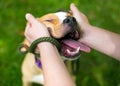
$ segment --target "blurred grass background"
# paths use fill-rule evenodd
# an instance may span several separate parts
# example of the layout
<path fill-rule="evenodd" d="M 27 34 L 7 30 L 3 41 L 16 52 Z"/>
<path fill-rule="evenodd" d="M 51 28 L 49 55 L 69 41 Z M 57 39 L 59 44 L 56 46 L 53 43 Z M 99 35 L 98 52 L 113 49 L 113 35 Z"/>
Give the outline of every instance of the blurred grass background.
<path fill-rule="evenodd" d="M 24 55 L 20 55 L 17 50 L 18 45 L 21 43 L 24 38 L 25 37 L 21 34 L 24 30 L 26 21 L 24 16 L 27 12 L 31 13 L 35 16 L 38 17 L 51 12 L 55 12 L 60 9 L 62 9 L 69 10 L 69 6 L 71 2 L 74 2 L 78 7 L 88 18 L 91 24 L 102 28 L 106 28 L 107 30 L 112 31 L 118 33 L 120 33 L 120 0 L 44 0 L 15 0 L 0 0 L 0 86 L 20 86 L 22 85 L 21 80 L 21 64 L 24 57 Z M 80 72 L 77 76 L 77 86 L 120 86 L 120 62 L 95 50 L 92 50 L 91 54 L 82 53 L 80 60 Z"/>

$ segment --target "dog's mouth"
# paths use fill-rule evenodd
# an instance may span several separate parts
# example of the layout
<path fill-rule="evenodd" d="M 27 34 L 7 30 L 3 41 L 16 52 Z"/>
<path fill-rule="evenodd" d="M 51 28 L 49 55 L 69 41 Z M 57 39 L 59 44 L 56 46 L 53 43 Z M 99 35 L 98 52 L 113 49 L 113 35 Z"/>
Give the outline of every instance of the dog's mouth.
<path fill-rule="evenodd" d="M 80 54 L 80 51 L 83 51 L 88 53 L 89 51 L 90 53 L 90 48 L 86 45 L 82 43 L 78 42 L 78 39 L 80 39 L 80 33 L 79 28 L 76 21 L 74 17 L 70 17 L 66 18 L 63 22 L 64 26 L 64 30 L 65 28 L 67 30 L 67 34 L 62 38 L 57 40 L 60 42 L 61 46 L 61 52 L 60 53 L 66 58 L 64 59 L 69 59 L 73 60 L 78 58 Z M 69 32 L 68 30 L 69 28 Z"/>
<path fill-rule="evenodd" d="M 88 53 L 89 51 L 90 53 L 90 48 L 86 45 L 77 41 L 78 40 L 70 39 L 65 39 L 61 40 L 60 44 L 61 42 L 61 54 L 67 58 L 65 59 L 77 59 L 79 57 L 80 53 L 80 51 L 83 51 Z"/>

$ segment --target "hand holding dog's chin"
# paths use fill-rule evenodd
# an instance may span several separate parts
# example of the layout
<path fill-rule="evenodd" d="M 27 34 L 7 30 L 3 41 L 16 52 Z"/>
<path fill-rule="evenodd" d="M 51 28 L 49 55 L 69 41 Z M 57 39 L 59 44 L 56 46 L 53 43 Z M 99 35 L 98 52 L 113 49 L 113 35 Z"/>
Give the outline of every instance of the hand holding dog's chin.
<path fill-rule="evenodd" d="M 76 19 L 80 28 L 81 33 L 82 31 L 82 37 L 81 35 L 82 39 L 81 37 L 80 40 L 81 42 L 83 40 L 84 42 L 84 38 L 85 40 L 88 35 L 89 37 L 90 28 L 91 30 L 92 24 L 91 26 L 86 16 L 81 12 L 79 10 L 73 3 L 70 5 L 70 10 L 72 11 L 73 15 Z"/>
<path fill-rule="evenodd" d="M 41 37 L 49 37 L 50 36 L 48 31 L 46 27 L 41 23 L 37 21 L 34 17 L 35 16 L 33 16 L 30 14 L 26 14 L 26 19 L 28 23 L 27 24 L 25 30 L 25 36 L 30 43 L 31 43 L 35 40 Z M 36 29 L 37 29 L 37 30 L 36 31 Z"/>

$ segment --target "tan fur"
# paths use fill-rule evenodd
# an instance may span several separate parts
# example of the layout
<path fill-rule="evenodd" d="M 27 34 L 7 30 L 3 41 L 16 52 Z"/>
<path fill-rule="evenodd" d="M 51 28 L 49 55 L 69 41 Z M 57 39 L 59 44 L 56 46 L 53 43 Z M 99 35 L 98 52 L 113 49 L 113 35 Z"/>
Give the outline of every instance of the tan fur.
<path fill-rule="evenodd" d="M 22 70 L 23 78 L 22 76 L 23 86 L 30 86 L 31 83 L 32 85 L 32 81 L 31 81 L 34 76 L 39 74 L 43 74 L 42 70 L 40 68 L 39 69 L 35 63 L 35 59 L 33 54 L 29 53 L 25 56 L 25 58 L 22 65 Z"/>
<path fill-rule="evenodd" d="M 62 36 L 61 32 L 62 34 L 60 27 L 61 29 L 61 23 L 56 15 L 52 14 L 47 14 L 49 15 L 46 15 L 40 18 L 37 19 L 44 24 L 45 24 L 45 26 L 49 28 L 50 26 L 51 34 L 56 38 L 60 38 Z"/>

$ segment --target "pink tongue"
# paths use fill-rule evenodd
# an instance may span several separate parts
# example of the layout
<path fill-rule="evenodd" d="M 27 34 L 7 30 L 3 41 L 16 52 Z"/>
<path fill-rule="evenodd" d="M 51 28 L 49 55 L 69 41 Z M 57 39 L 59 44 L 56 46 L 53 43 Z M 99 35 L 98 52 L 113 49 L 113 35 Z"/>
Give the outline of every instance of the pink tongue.
<path fill-rule="evenodd" d="M 88 52 L 88 54 L 91 50 L 88 46 L 84 44 L 77 41 L 70 39 L 65 40 L 61 41 L 66 45 L 74 49 L 76 49 L 80 47 L 80 50 L 86 52 Z"/>

